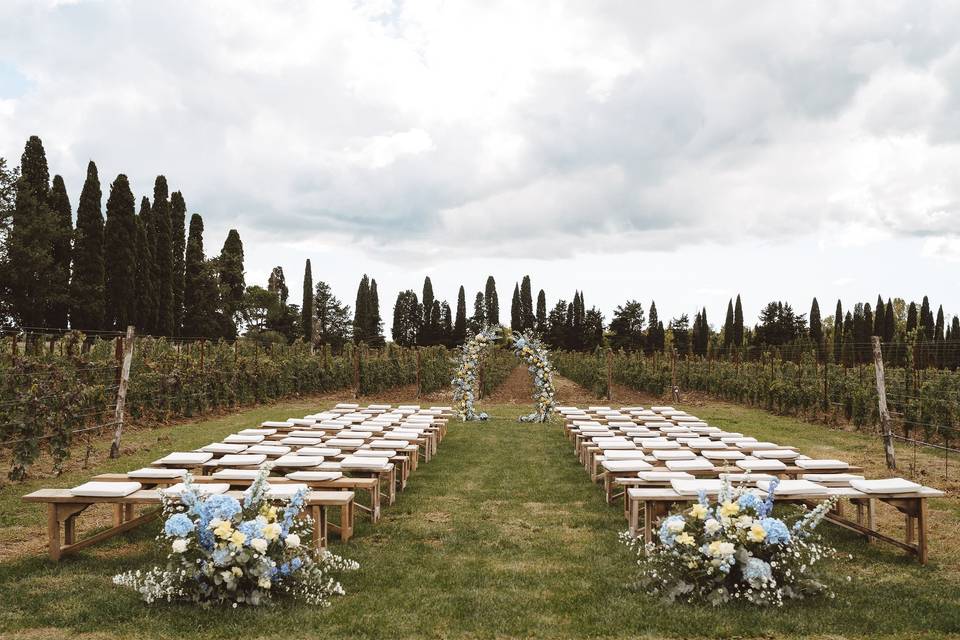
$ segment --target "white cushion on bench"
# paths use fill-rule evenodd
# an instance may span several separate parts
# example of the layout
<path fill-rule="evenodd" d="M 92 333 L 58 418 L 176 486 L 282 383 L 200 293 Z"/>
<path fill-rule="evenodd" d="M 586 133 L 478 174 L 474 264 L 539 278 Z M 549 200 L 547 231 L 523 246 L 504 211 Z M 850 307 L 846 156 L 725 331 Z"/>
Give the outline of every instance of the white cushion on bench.
<path fill-rule="evenodd" d="M 343 476 L 342 472 L 332 471 L 297 471 L 286 474 L 286 477 L 293 480 L 307 482 L 320 482 L 338 479 Z"/>
<path fill-rule="evenodd" d="M 91 481 L 72 488 L 68 491 L 74 496 L 93 497 L 113 497 L 115 498 L 128 496 L 142 488 L 141 482 L 113 482 Z"/>
<path fill-rule="evenodd" d="M 320 456 L 309 456 L 303 455 L 290 454 L 279 457 L 275 462 L 275 465 L 279 467 L 309 467 L 316 466 L 322 462 L 323 462 L 324 458 Z"/>
<path fill-rule="evenodd" d="M 642 460 L 604 460 L 601 464 L 605 470 L 616 473 L 623 472 L 637 472 L 652 469 L 652 465 Z"/>
<path fill-rule="evenodd" d="M 766 459 L 788 460 L 792 460 L 798 457 L 799 453 L 795 451 L 787 449 L 773 449 L 769 450 L 760 450 L 754 451 L 752 455 L 757 458 Z"/>
<path fill-rule="evenodd" d="M 700 491 L 704 491 L 708 493 L 718 493 L 721 487 L 722 481 L 718 479 L 675 479 L 671 481 L 671 486 L 679 495 L 697 495 Z"/>
<path fill-rule="evenodd" d="M 807 470 L 831 470 L 829 469 L 845 470 L 849 468 L 849 464 L 843 461 L 832 459 L 799 459 L 795 461 L 795 465 L 799 468 Z"/>
<path fill-rule="evenodd" d="M 660 482 L 667 481 L 667 482 L 678 479 L 693 479 L 696 477 L 691 474 L 681 471 L 642 471 L 638 473 L 638 477 L 643 480 L 651 482 Z"/>
<path fill-rule="evenodd" d="M 193 486 L 198 495 L 212 495 L 225 493 L 230 489 L 230 485 L 226 483 L 194 483 Z M 178 483 L 170 487 L 160 490 L 164 495 L 172 497 L 180 497 L 186 486 L 182 483 Z"/>
<path fill-rule="evenodd" d="M 731 483 L 754 482 L 766 480 L 767 481 L 776 479 L 774 475 L 751 473 L 725 473 L 720 475 L 720 479 L 726 479 Z"/>
<path fill-rule="evenodd" d="M 233 434 L 224 438 L 223 442 L 231 444 L 255 444 L 263 441 L 265 437 L 262 435 L 247 435 Z"/>
<path fill-rule="evenodd" d="M 270 456 L 276 456 L 283 455 L 291 451 L 291 447 L 287 446 L 262 444 L 260 445 L 254 445 L 247 448 L 245 453 L 252 454 L 262 454 Z"/>
<path fill-rule="evenodd" d="M 735 463 L 738 468 L 750 471 L 784 471 L 787 465 L 781 461 L 772 459 L 764 460 L 753 458 L 748 458 L 743 460 L 739 460 Z"/>
<path fill-rule="evenodd" d="M 266 491 L 266 497 L 269 499 L 291 499 L 297 493 L 301 491 L 309 491 L 309 487 L 305 484 L 295 483 L 290 483 L 271 485 L 268 482 L 268 487 Z"/>
<path fill-rule="evenodd" d="M 243 435 L 260 435 L 265 436 L 274 435 L 278 430 L 274 428 L 260 429 L 249 428 L 251 429 L 244 429 L 238 432 L 238 434 Z"/>
<path fill-rule="evenodd" d="M 655 441 L 644 440 L 640 444 L 643 449 L 652 451 L 661 450 L 673 450 L 680 449 L 681 447 L 680 443 L 673 441 Z"/>
<path fill-rule="evenodd" d="M 259 475 L 260 471 L 258 470 L 230 469 L 223 469 L 215 472 L 210 476 L 214 478 L 222 480 L 254 480 Z"/>
<path fill-rule="evenodd" d="M 702 453 L 703 457 L 712 460 L 738 460 L 746 458 L 745 454 L 739 451 L 725 450 L 704 450 Z"/>
<path fill-rule="evenodd" d="M 235 454 L 244 451 L 248 446 L 244 444 L 231 444 L 223 442 L 221 443 L 212 443 L 201 448 L 202 451 L 220 454 L 228 453 Z"/>
<path fill-rule="evenodd" d="M 218 460 L 212 462 L 218 466 L 255 466 L 263 463 L 266 459 L 266 454 L 238 454 L 236 455 L 225 455 Z"/>
<path fill-rule="evenodd" d="M 266 428 L 280 428 L 289 427 L 293 426 L 292 423 L 285 421 L 263 421 L 260 426 Z"/>
<path fill-rule="evenodd" d="M 673 471 L 714 470 L 714 465 L 710 461 L 700 457 L 690 460 L 670 460 L 665 463 L 666 467 Z"/>
<path fill-rule="evenodd" d="M 322 438 L 318 437 L 287 437 L 279 441 L 283 444 L 288 445 L 299 445 L 304 446 L 317 445 L 323 442 Z"/>
<path fill-rule="evenodd" d="M 389 468 L 389 462 L 384 458 L 367 458 L 356 456 L 348 456 L 340 461 L 341 468 L 346 469 L 385 471 Z"/>
<path fill-rule="evenodd" d="M 127 475 L 130 478 L 161 479 L 182 478 L 187 474 L 187 470 L 180 468 L 152 468 L 148 467 L 128 472 Z"/>
<path fill-rule="evenodd" d="M 396 450 L 374 449 L 359 449 L 354 451 L 352 455 L 368 457 L 388 458 L 397 455 Z"/>
<path fill-rule="evenodd" d="M 312 456 L 331 457 L 339 455 L 342 449 L 330 447 L 305 447 L 296 451 L 295 455 L 302 456 Z"/>
<path fill-rule="evenodd" d="M 693 451 L 685 450 L 654 450 L 652 453 L 655 459 L 664 461 L 669 460 L 692 460 L 697 458 L 697 456 Z"/>
<path fill-rule="evenodd" d="M 851 480 L 850 485 L 853 488 L 864 493 L 875 494 L 915 493 L 924 487 L 921 485 L 902 478 L 891 478 L 889 479 L 855 480 Z"/>
<path fill-rule="evenodd" d="M 820 494 L 828 493 L 828 488 L 807 480 L 781 480 L 777 486 L 775 491 L 775 495 L 797 495 Z M 759 488 L 768 492 L 772 481 L 762 480 L 756 483 Z"/>
<path fill-rule="evenodd" d="M 176 464 L 201 464 L 213 458 L 213 454 L 208 452 L 174 452 L 154 462 L 155 465 Z"/>
<path fill-rule="evenodd" d="M 807 474 L 802 474 L 801 478 L 826 485 L 833 486 L 850 486 L 851 480 L 863 480 L 864 476 L 855 474 L 837 473 L 809 473 Z"/>

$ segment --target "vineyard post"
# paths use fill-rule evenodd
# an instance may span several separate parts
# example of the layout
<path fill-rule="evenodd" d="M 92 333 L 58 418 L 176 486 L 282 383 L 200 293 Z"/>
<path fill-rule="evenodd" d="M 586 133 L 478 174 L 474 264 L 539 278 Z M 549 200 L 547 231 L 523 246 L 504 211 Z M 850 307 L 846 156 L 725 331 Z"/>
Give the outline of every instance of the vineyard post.
<path fill-rule="evenodd" d="M 896 462 L 890 420 L 887 405 L 885 387 L 884 370 L 880 338 L 872 335 L 873 352 L 880 419 L 881 423 L 887 468 L 892 470 L 896 469 Z"/>
<path fill-rule="evenodd" d="M 416 352 L 416 397 L 420 399 L 421 393 L 421 352 L 418 346 Z"/>
<path fill-rule="evenodd" d="M 606 355 L 606 367 L 607 389 L 607 401 L 612 401 L 612 350 L 607 350 Z"/>
<path fill-rule="evenodd" d="M 127 326 L 126 338 L 118 338 L 118 345 L 123 344 L 123 357 L 117 394 L 114 419 L 115 425 L 114 435 L 110 450 L 110 458 L 118 458 L 120 454 L 120 444 L 124 421 L 125 403 L 132 361 L 135 334 L 133 326 Z"/>

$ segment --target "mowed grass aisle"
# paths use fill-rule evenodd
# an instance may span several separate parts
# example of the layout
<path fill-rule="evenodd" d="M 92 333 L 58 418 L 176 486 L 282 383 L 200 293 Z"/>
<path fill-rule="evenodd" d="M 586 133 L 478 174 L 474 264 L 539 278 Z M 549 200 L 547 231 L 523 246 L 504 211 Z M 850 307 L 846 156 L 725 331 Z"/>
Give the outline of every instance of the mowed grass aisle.
<path fill-rule="evenodd" d="M 958 580 L 936 566 L 923 568 L 889 550 L 869 548 L 853 536 L 829 528 L 831 540 L 856 559 L 837 564 L 840 575 L 855 574 L 856 582 L 839 584 L 839 598 L 788 605 L 783 611 L 753 611 L 743 608 L 669 607 L 631 590 L 632 559 L 616 538 L 624 523 L 618 509 L 604 506 L 600 488 L 589 483 L 557 425 L 526 425 L 515 422 L 524 407 L 501 405 L 486 408 L 496 417 L 487 423 L 453 423 L 436 459 L 420 469 L 377 528 L 362 522 L 356 539 L 333 550 L 360 561 L 361 570 L 344 578 L 347 594 L 325 610 L 294 603 L 259 609 L 200 609 L 183 605 L 145 606 L 133 593 L 113 587 L 109 578 L 116 572 L 161 561 L 153 546 L 156 524 L 56 565 L 39 556 L 0 562 L 0 637 L 162 638 L 489 638 L 522 637 L 574 638 L 691 637 L 949 637 L 960 630 Z M 201 439 L 220 436 L 236 428 L 238 418 L 220 419 Z M 249 414 L 248 421 L 269 412 L 265 407 Z"/>

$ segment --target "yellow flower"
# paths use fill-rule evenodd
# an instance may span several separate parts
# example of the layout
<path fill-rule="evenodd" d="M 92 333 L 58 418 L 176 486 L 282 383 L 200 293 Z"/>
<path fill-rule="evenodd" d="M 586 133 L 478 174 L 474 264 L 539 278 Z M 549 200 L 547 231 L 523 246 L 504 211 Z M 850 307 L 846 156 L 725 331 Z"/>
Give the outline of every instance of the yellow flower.
<path fill-rule="evenodd" d="M 233 566 L 231 570 L 234 575 L 237 576 L 241 576 L 243 572 L 241 568 L 236 566 Z"/>
<path fill-rule="evenodd" d="M 707 508 L 703 505 L 699 503 L 694 504 L 691 510 L 691 514 L 698 519 L 702 520 L 706 518 L 707 512 Z"/>
<path fill-rule="evenodd" d="M 684 532 L 675 538 L 676 542 L 683 545 L 694 545 L 694 537 L 687 532 Z"/>
<path fill-rule="evenodd" d="M 266 525 L 263 529 L 264 538 L 270 541 L 277 539 L 281 533 L 281 529 L 280 525 L 274 522 Z"/>
<path fill-rule="evenodd" d="M 231 524 L 227 521 L 219 521 L 218 525 L 214 529 L 214 535 L 220 538 L 225 540 L 230 538 L 234 532 Z"/>
<path fill-rule="evenodd" d="M 760 542 L 764 540 L 766 536 L 766 532 L 763 527 L 763 526 L 758 523 L 753 524 L 748 533 L 748 537 L 751 541 L 756 542 Z"/>
<path fill-rule="evenodd" d="M 721 507 L 721 515 L 727 517 L 735 515 L 738 513 L 740 508 L 738 503 L 734 502 L 726 501 Z"/>
<path fill-rule="evenodd" d="M 272 521 L 276 520 L 277 511 L 275 506 L 268 506 L 266 505 L 261 508 L 261 513 L 268 521 Z"/>
<path fill-rule="evenodd" d="M 238 547 L 242 546 L 246 539 L 246 535 L 239 531 L 234 531 L 230 538 L 230 542 L 231 542 Z"/>

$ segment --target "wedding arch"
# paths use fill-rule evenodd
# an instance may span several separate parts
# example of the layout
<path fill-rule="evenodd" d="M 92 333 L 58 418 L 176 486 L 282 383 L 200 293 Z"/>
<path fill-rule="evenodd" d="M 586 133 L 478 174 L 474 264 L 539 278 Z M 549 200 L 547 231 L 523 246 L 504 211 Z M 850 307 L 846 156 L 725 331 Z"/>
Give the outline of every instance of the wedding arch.
<path fill-rule="evenodd" d="M 474 407 L 480 364 L 486 350 L 498 342 L 512 349 L 515 355 L 526 363 L 534 385 L 533 399 L 535 403 L 535 411 L 520 418 L 520 422 L 547 422 L 556 405 L 553 381 L 553 368 L 550 362 L 548 350 L 538 338 L 521 333 L 516 335 L 507 327 L 497 326 L 487 328 L 468 340 L 459 350 L 458 363 L 452 384 L 453 388 L 454 406 L 463 421 L 485 420 L 489 416 L 484 412 L 477 412 Z"/>

